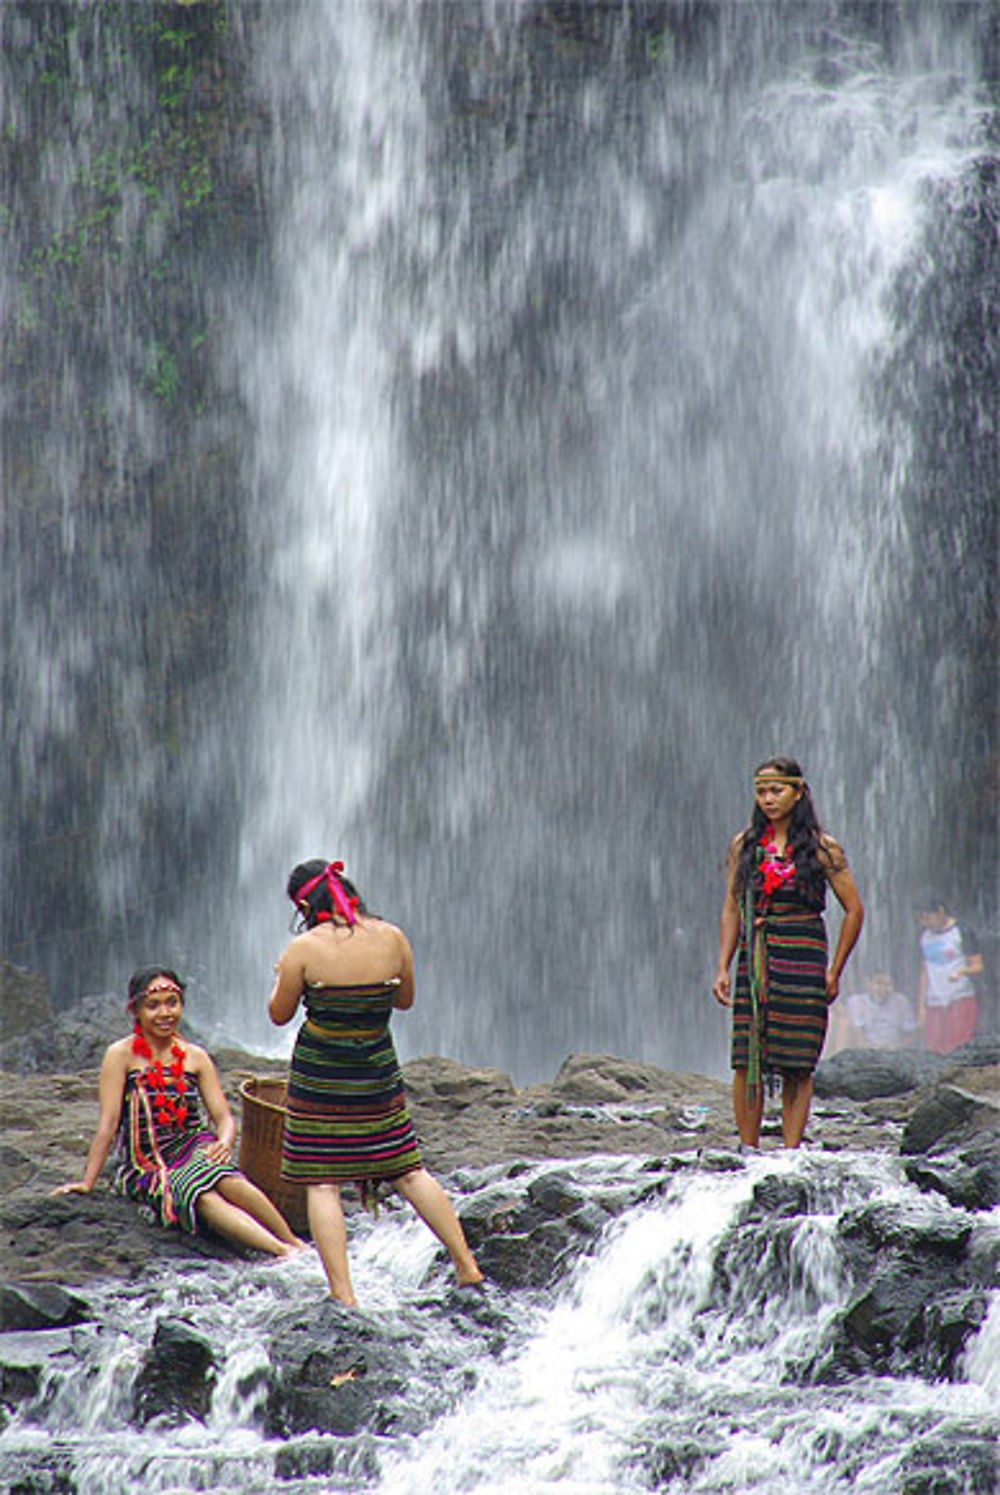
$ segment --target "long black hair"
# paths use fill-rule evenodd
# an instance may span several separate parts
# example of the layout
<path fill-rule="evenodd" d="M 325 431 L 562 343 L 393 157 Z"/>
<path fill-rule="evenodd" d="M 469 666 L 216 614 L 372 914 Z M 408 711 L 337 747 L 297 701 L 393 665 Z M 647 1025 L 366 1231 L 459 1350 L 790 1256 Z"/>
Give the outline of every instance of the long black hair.
<path fill-rule="evenodd" d="M 769 769 L 786 778 L 801 780 L 803 792 L 793 808 L 788 827 L 788 850 L 795 864 L 797 895 L 809 906 L 822 909 L 825 903 L 826 875 L 820 856 L 822 829 L 801 767 L 797 761 L 787 757 L 775 756 L 765 760 L 754 769 L 754 777 Z M 737 897 L 742 897 L 757 867 L 757 850 L 770 822 L 755 802 L 750 825 L 743 831 L 740 839 L 734 885 Z"/>
<path fill-rule="evenodd" d="M 331 864 L 328 860 L 315 858 L 299 863 L 289 875 L 286 887 L 287 894 L 298 910 L 304 928 L 309 929 L 321 922 L 320 915 L 331 917 L 340 911 L 334 908 L 328 884 L 322 875 Z M 356 900 L 356 912 L 361 915 L 368 915 L 368 910 L 354 883 L 340 870 L 333 874 L 349 900 Z M 317 878 L 322 878 L 303 900 L 299 895 L 298 890 Z"/>

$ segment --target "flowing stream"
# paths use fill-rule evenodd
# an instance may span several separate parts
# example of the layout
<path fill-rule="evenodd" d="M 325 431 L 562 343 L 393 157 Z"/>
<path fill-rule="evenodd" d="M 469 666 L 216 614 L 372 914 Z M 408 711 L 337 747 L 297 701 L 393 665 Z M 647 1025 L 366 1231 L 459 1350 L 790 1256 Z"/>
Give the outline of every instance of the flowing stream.
<path fill-rule="evenodd" d="M 314 1256 L 283 1266 L 197 1264 L 95 1294 L 100 1324 L 61 1332 L 76 1352 L 54 1357 L 39 1397 L 0 1434 L 0 1470 L 10 1479 L 33 1467 L 33 1491 L 72 1489 L 75 1495 L 103 1495 L 112 1490 L 323 1493 L 375 1490 L 390 1495 L 541 1495 L 607 1495 L 651 1489 L 796 1495 L 803 1491 L 892 1495 L 909 1488 L 975 1492 L 995 1489 L 1000 1299 L 949 1382 L 890 1372 L 813 1385 L 803 1372 L 859 1284 L 850 1282 L 840 1233 L 849 1214 L 873 1202 L 918 1226 L 967 1219 L 939 1199 L 917 1194 L 887 1157 L 816 1154 L 758 1160 L 734 1172 L 680 1171 L 660 1197 L 622 1212 L 554 1292 L 490 1293 L 506 1320 L 467 1311 L 451 1292 L 429 1234 L 406 1212 L 356 1219 L 351 1246 L 362 1317 L 379 1333 L 391 1326 L 406 1352 L 395 1387 L 383 1393 L 383 1430 L 336 1437 L 313 1432 L 285 1442 L 262 1435 L 269 1339 L 281 1314 L 321 1296 L 324 1283 Z M 158 1319 L 181 1316 L 211 1345 L 219 1366 L 211 1406 L 202 1424 L 130 1426 L 133 1387 Z M 810 1204 L 802 1215 L 773 1222 L 752 1253 L 733 1249 L 733 1226 L 760 1182 L 804 1185 Z M 635 1178 L 644 1160 L 597 1159 L 575 1166 L 574 1180 L 587 1193 Z M 464 1177 L 466 1202 L 503 1187 L 494 1176 Z M 418 1432 L 393 1430 L 394 1401 L 416 1415 Z M 979 1217 L 978 1240 L 995 1244 L 1000 1218 Z"/>

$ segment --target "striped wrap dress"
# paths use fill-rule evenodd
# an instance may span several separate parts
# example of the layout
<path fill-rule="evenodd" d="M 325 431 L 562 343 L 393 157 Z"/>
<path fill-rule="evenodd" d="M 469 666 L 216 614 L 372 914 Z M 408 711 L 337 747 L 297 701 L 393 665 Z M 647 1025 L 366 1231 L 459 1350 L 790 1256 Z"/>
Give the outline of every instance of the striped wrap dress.
<path fill-rule="evenodd" d="M 418 1144 L 407 1109 L 399 1065 L 388 1026 L 399 981 L 394 980 L 366 986 L 306 986 L 304 997 L 306 1018 L 297 1035 L 290 1063 L 281 1169 L 281 1179 L 295 1184 L 358 1183 L 366 1202 L 379 1182 L 395 1180 L 423 1166 Z"/>
<path fill-rule="evenodd" d="M 198 1198 L 228 1176 L 239 1176 L 239 1169 L 229 1162 L 214 1162 L 206 1156 L 205 1148 L 216 1142 L 216 1136 L 202 1121 L 197 1101 L 196 1079 L 187 1073 L 183 1093 L 179 1095 L 174 1078 L 166 1081 L 165 1093 L 187 1109 L 181 1126 L 159 1124 L 137 1070 L 127 1074 L 117 1141 L 116 1164 L 113 1185 L 117 1192 L 137 1203 L 150 1221 L 165 1227 L 174 1226 L 191 1233 L 199 1233 L 202 1229 L 197 1213 Z"/>
<path fill-rule="evenodd" d="M 827 940 L 822 909 L 806 903 L 793 878 L 764 899 L 762 894 L 757 872 L 754 928 L 748 932 L 742 912 L 734 1002 L 731 1054 L 732 1069 L 748 1069 L 752 1082 L 755 1070 L 751 1040 L 753 1009 L 749 966 L 755 955 L 760 978 L 757 996 L 757 1031 L 760 1074 L 767 1080 L 778 1076 L 803 1077 L 815 1070 L 826 1035 L 828 1008 L 826 988 Z"/>

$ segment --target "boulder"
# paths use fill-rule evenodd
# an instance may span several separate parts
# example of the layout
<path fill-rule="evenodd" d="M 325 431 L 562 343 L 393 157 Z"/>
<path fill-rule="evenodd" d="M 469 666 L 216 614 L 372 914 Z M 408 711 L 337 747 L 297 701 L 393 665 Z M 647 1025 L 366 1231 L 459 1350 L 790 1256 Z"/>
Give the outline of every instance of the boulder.
<path fill-rule="evenodd" d="M 158 1322 L 153 1341 L 133 1388 L 133 1421 L 141 1427 L 156 1419 L 173 1426 L 192 1419 L 204 1422 L 208 1416 L 215 1377 L 215 1359 L 210 1344 L 184 1319 L 163 1319 Z"/>
<path fill-rule="evenodd" d="M 329 1474 L 344 1468 L 343 1459 L 312 1443 L 306 1435 L 317 1432 L 353 1439 L 376 1438 L 385 1433 L 417 1435 L 457 1403 L 476 1383 L 465 1341 L 476 1338 L 499 1355 L 514 1331 L 514 1321 L 493 1295 L 477 1290 L 437 1290 L 425 1300 L 390 1316 L 371 1317 L 330 1300 L 285 1312 L 276 1319 L 269 1345 L 271 1368 L 263 1421 L 266 1435 L 289 1441 L 288 1477 Z M 449 1334 L 435 1333 L 435 1316 L 448 1319 Z"/>
<path fill-rule="evenodd" d="M 814 1093 L 819 1098 L 843 1097 L 856 1101 L 865 1101 L 902 1094 L 934 1081 L 947 1065 L 944 1057 L 916 1050 L 873 1050 L 847 1049 L 818 1064 L 814 1078 Z"/>
<path fill-rule="evenodd" d="M 939 1193 L 955 1206 L 972 1211 L 991 1210 L 1000 1204 L 1000 1139 L 994 1130 L 982 1132 L 966 1146 L 931 1157 L 919 1156 L 909 1158 L 905 1165 L 906 1176 L 923 1191 Z"/>
<path fill-rule="evenodd" d="M 90 1308 L 83 1299 L 67 1292 L 55 1284 L 2 1282 L 0 1286 L 0 1328 L 3 1332 L 59 1329 L 84 1322 L 94 1317 Z"/>
<path fill-rule="evenodd" d="M 900 1148 L 903 1155 L 925 1154 L 966 1141 L 978 1133 L 1000 1134 L 1000 1095 L 972 1091 L 952 1083 L 940 1083 L 918 1102 L 905 1127 Z"/>
<path fill-rule="evenodd" d="M 565 1060 L 552 1083 L 552 1091 L 560 1099 L 583 1105 L 621 1103 L 644 1097 L 654 1097 L 675 1091 L 678 1077 L 653 1065 L 604 1055 L 574 1054 Z"/>
<path fill-rule="evenodd" d="M 981 1281 L 981 1266 L 971 1250 L 973 1222 L 914 1204 L 876 1202 L 844 1216 L 838 1228 L 843 1257 L 856 1287 L 828 1332 L 823 1348 L 802 1372 L 809 1381 L 838 1384 L 862 1374 L 916 1375 L 933 1379 L 958 1377 L 963 1349 L 985 1320 L 990 1296 Z"/>
<path fill-rule="evenodd" d="M 458 1112 L 474 1106 L 506 1107 L 515 1102 L 516 1092 L 511 1077 L 499 1069 L 467 1066 L 441 1056 L 428 1056 L 409 1061 L 403 1067 L 404 1082 L 408 1096 L 418 1103 L 433 1104 L 448 1111 Z"/>

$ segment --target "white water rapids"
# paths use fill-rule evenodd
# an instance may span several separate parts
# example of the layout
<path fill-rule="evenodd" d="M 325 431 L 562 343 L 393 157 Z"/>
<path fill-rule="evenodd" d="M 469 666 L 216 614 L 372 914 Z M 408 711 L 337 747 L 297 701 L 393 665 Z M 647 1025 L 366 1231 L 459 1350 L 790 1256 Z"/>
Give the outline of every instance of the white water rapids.
<path fill-rule="evenodd" d="M 281 1268 L 242 1263 L 193 1266 L 97 1294 L 99 1326 L 72 1330 L 78 1356 L 55 1358 L 37 1402 L 0 1433 L 0 1471 L 11 1474 L 44 1459 L 71 1470 L 74 1495 L 145 1492 L 382 1492 L 386 1495 L 607 1495 L 651 1489 L 786 1495 L 853 1490 L 869 1495 L 898 1495 L 915 1447 L 997 1436 L 999 1303 L 966 1349 L 960 1380 L 934 1383 L 917 1377 L 859 1376 L 837 1386 L 800 1384 L 794 1373 L 815 1351 L 852 1290 L 837 1243 L 838 1220 L 872 1200 L 932 1222 L 957 1213 L 941 1200 L 920 1195 L 903 1180 L 897 1162 L 872 1155 L 763 1156 L 737 1172 L 698 1171 L 673 1175 L 663 1196 L 623 1213 L 556 1292 L 508 1295 L 495 1285 L 489 1292 L 514 1314 L 515 1327 L 501 1348 L 456 1306 L 430 1236 L 407 1212 L 356 1220 L 352 1246 L 359 1300 L 373 1324 L 403 1323 L 425 1384 L 400 1388 L 400 1398 L 435 1397 L 434 1365 L 464 1358 L 464 1386 L 419 1434 L 306 1435 L 297 1445 L 324 1453 L 324 1475 L 299 1477 L 280 1464 L 282 1443 L 260 1433 L 270 1334 L 277 1314 L 322 1296 L 323 1278 L 313 1254 Z M 173 1429 L 129 1426 L 132 1387 L 159 1318 L 182 1315 L 211 1345 L 220 1365 L 209 1418 Z M 721 1292 L 715 1271 L 719 1245 L 761 1179 L 801 1179 L 814 1205 L 797 1223 L 784 1252 L 777 1240 Z M 575 1166 L 583 1189 L 638 1174 L 643 1161 L 605 1158 Z M 977 1223 L 987 1236 L 1000 1228 L 997 1214 Z M 482 1176 L 469 1191 L 498 1189 L 497 1180 Z M 958 1482 L 948 1490 L 984 1490 Z"/>

